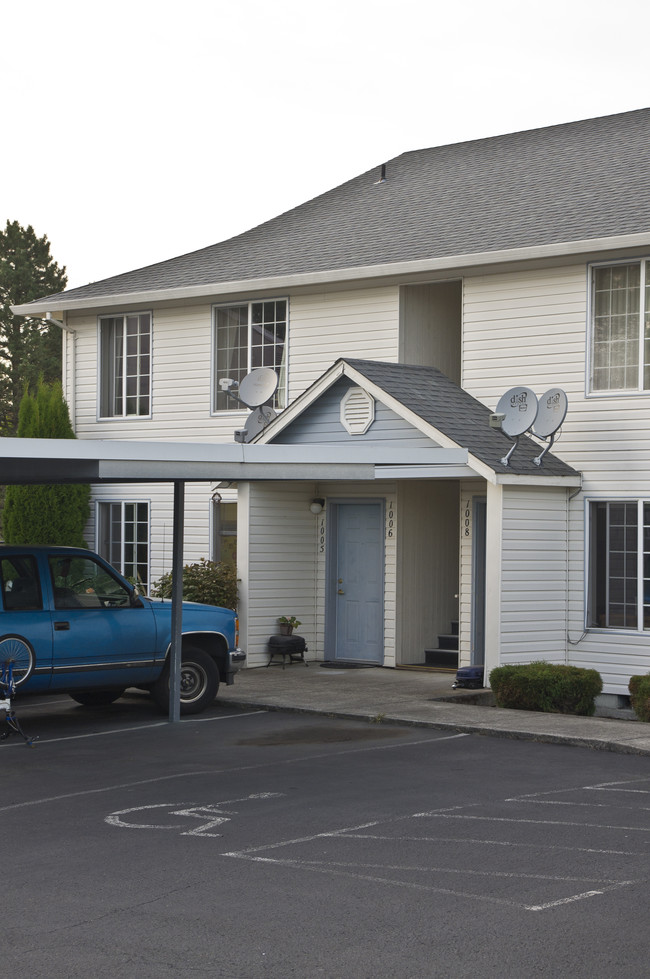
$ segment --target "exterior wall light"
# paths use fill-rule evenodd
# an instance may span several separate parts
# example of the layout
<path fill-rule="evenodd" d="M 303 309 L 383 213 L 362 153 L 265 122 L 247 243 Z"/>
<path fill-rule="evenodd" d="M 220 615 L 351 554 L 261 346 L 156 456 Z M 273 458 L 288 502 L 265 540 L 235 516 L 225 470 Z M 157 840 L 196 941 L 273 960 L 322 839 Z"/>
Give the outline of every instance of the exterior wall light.
<path fill-rule="evenodd" d="M 316 498 L 311 501 L 310 508 L 311 513 L 315 515 L 319 515 L 322 511 L 324 507 L 325 501 L 323 498 Z"/>

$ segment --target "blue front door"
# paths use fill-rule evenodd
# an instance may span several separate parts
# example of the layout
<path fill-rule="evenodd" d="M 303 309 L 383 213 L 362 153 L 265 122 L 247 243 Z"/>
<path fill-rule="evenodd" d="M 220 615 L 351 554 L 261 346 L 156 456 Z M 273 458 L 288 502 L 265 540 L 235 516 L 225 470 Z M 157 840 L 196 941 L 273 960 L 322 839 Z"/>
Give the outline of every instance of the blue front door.
<path fill-rule="evenodd" d="M 329 622 L 334 642 L 329 643 L 330 658 L 341 661 L 370 663 L 382 665 L 384 657 L 384 614 L 383 603 L 384 581 L 384 547 L 383 506 L 382 501 L 338 503 L 332 506 L 333 559 L 330 564 Z"/>

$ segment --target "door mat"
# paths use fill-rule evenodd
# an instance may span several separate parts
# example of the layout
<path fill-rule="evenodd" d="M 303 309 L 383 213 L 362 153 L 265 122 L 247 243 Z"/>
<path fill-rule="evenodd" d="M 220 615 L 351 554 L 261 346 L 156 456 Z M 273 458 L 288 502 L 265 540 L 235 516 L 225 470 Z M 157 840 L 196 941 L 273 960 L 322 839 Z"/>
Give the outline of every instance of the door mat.
<path fill-rule="evenodd" d="M 324 661 L 319 664 L 320 668 L 341 669 L 361 669 L 376 668 L 376 664 L 369 664 L 345 662 L 333 661 Z"/>

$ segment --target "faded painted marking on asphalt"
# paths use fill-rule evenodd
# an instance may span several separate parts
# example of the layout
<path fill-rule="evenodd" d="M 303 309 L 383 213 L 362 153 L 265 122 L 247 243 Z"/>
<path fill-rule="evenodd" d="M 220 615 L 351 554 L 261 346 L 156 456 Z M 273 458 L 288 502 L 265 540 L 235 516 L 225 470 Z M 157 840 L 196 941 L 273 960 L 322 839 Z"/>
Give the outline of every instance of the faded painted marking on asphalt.
<path fill-rule="evenodd" d="M 209 831 L 229 821 L 231 816 L 238 814 L 238 810 L 227 809 L 223 807 L 244 802 L 280 797 L 284 793 L 268 792 L 249 794 L 249 795 L 212 804 L 176 803 L 160 803 L 128 808 L 113 813 L 104 818 L 106 823 L 120 828 L 158 830 L 185 830 L 179 835 L 188 836 L 218 837 L 222 835 Z M 134 822 L 123 817 L 135 814 L 147 814 L 153 810 L 167 810 L 168 815 L 202 820 L 201 825 L 185 831 L 186 823 L 152 823 Z"/>

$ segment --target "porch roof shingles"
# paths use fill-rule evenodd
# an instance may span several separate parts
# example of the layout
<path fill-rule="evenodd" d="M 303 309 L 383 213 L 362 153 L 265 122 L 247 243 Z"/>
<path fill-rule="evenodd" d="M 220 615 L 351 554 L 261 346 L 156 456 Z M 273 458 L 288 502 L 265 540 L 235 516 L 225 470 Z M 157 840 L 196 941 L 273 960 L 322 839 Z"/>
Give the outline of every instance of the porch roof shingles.
<path fill-rule="evenodd" d="M 489 138 L 407 152 L 387 162 L 386 181 L 379 182 L 379 166 L 239 236 L 178 257 L 57 294 L 53 299 L 79 300 L 161 290 L 391 264 L 645 232 L 650 228 L 650 108 Z"/>
<path fill-rule="evenodd" d="M 522 437 L 507 467 L 500 462 L 513 443 L 501 431 L 489 427 L 490 409 L 461 388 L 439 370 L 433 367 L 388 363 L 346 358 L 343 362 L 365 377 L 391 397 L 462 447 L 497 473 L 509 473 L 517 475 L 564 476 L 578 474 L 575 470 L 550 452 L 545 456 L 541 467 L 536 466 L 532 460 L 541 453 L 540 444 L 527 436 Z"/>

